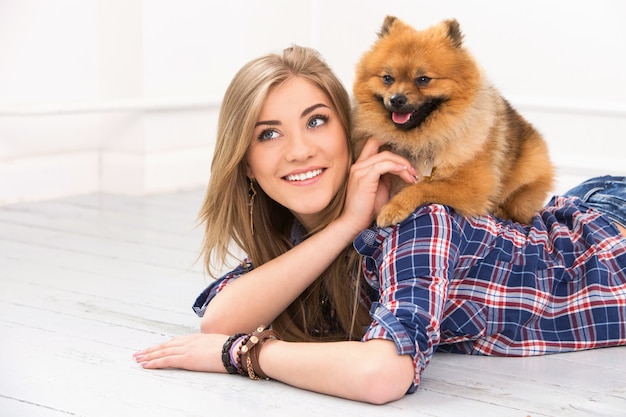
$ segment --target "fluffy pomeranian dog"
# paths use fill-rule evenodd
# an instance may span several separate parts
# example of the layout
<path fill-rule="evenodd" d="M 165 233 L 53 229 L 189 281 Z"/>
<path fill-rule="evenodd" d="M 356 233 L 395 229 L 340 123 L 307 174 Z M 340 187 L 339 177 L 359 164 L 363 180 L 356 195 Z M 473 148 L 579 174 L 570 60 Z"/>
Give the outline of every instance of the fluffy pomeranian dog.
<path fill-rule="evenodd" d="M 393 16 L 386 16 L 376 44 L 358 61 L 353 89 L 354 101 L 354 120 L 353 140 L 357 157 L 368 137 L 373 137 L 385 143 L 391 150 L 408 158 L 419 173 L 417 183 L 409 185 L 396 179 L 392 188 L 392 199 L 381 209 L 376 219 L 379 226 L 397 224 L 409 216 L 418 206 L 428 203 L 437 203 L 449 206 L 465 217 L 491 213 L 502 218 L 529 224 L 535 211 L 542 208 L 553 185 L 553 168 L 544 139 L 525 119 L 521 117 L 488 81 L 473 58 L 463 45 L 463 36 L 457 20 L 447 20 L 420 32 Z"/>

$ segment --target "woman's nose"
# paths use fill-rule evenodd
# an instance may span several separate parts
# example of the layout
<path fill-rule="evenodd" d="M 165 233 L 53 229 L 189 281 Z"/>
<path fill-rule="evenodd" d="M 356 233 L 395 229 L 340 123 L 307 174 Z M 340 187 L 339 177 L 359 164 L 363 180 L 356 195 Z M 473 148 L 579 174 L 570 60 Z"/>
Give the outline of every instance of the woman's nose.
<path fill-rule="evenodd" d="M 299 133 L 290 135 L 288 141 L 288 148 L 286 154 L 286 159 L 295 161 L 299 160 L 304 160 L 309 158 L 315 154 L 315 145 L 309 139 L 306 135 L 301 133 Z"/>

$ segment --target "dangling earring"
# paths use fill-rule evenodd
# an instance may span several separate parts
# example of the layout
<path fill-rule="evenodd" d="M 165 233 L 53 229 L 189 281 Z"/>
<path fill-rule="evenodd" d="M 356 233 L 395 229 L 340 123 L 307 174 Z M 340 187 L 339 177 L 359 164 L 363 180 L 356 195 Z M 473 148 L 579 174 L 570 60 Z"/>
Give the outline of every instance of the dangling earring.
<path fill-rule="evenodd" d="M 252 236 L 254 236 L 254 230 L 253 215 L 254 203 L 256 195 L 256 191 L 254 185 L 254 181 L 253 179 L 249 179 L 249 188 L 248 192 L 249 200 L 249 207 L 250 225 Z"/>

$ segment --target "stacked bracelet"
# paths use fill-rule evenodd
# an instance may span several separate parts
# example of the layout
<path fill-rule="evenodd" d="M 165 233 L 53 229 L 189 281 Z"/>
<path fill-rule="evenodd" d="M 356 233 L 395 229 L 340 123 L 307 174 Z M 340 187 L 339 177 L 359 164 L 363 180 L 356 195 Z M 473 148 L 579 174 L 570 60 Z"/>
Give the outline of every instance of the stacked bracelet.
<path fill-rule="evenodd" d="M 249 341 L 251 334 L 247 334 L 243 336 L 243 337 L 236 354 L 236 364 L 238 371 L 239 374 L 243 376 L 248 376 L 248 372 L 247 371 L 242 365 L 242 357 L 241 348 Z"/>
<path fill-rule="evenodd" d="M 248 375 L 251 379 L 257 380 L 270 378 L 261 370 L 259 363 L 259 355 L 261 347 L 267 340 L 274 339 L 280 340 L 280 337 L 277 332 L 271 329 L 267 329 L 263 326 L 259 326 L 243 343 L 239 351 L 241 359 L 241 365 L 240 373 Z"/>
<path fill-rule="evenodd" d="M 231 359 L 230 351 L 233 344 L 236 340 L 245 335 L 244 333 L 238 333 L 230 336 L 224 344 L 222 350 L 222 361 L 224 366 L 226 370 L 229 374 L 235 374 L 239 373 L 238 368 L 233 363 Z"/>

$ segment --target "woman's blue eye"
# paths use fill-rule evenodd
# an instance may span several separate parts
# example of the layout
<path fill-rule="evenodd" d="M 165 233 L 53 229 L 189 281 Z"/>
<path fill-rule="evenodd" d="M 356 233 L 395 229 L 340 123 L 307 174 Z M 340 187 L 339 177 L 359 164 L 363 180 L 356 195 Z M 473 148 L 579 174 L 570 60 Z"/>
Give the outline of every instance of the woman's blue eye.
<path fill-rule="evenodd" d="M 309 120 L 308 125 L 309 128 L 313 128 L 318 127 L 324 124 L 328 121 L 328 117 L 324 115 L 315 115 Z"/>
<path fill-rule="evenodd" d="M 265 129 L 267 130 L 263 130 L 258 136 L 258 139 L 263 141 L 264 140 L 270 140 L 274 139 L 278 136 L 278 132 L 272 129 Z"/>

